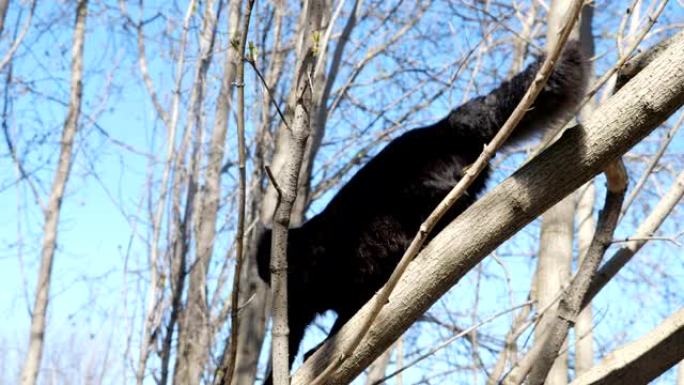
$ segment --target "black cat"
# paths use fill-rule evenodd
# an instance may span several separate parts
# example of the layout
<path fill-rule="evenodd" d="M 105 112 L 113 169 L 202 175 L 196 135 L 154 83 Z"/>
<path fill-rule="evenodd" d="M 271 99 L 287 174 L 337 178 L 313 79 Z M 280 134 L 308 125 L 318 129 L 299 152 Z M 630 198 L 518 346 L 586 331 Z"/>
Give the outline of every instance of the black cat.
<path fill-rule="evenodd" d="M 362 307 L 387 280 L 421 224 L 441 200 L 461 178 L 465 167 L 473 163 L 515 108 L 531 84 L 541 64 L 541 58 L 485 96 L 476 97 L 450 112 L 448 116 L 432 125 L 411 130 L 392 141 L 359 171 L 340 190 L 323 211 L 298 228 L 290 229 L 288 245 L 289 334 L 290 366 L 297 352 L 306 327 L 316 315 L 332 309 L 337 313 L 337 319 L 330 333 L 331 336 Z M 545 87 L 512 135 L 511 140 L 523 138 L 529 133 L 543 128 L 553 121 L 569 117 L 584 94 L 587 74 L 586 64 L 579 42 L 571 41 L 567 45 Z M 487 168 L 474 182 L 433 231 L 433 236 L 474 202 L 478 193 L 482 190 L 489 173 Z M 260 240 L 257 254 L 259 274 L 265 282 L 270 283 L 270 268 L 271 231 L 267 230 Z M 269 376 L 264 384 L 271 384 Z"/>

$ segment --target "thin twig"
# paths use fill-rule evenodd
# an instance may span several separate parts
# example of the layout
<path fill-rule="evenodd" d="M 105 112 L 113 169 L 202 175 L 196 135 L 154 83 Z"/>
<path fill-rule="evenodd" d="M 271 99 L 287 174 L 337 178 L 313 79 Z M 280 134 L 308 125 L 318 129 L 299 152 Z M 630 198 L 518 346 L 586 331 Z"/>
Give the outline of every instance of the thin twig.
<path fill-rule="evenodd" d="M 270 166 L 265 164 L 264 168 L 270 181 L 272 185 L 276 191 L 279 198 L 282 197 L 283 193 L 274 175 Z"/>
<path fill-rule="evenodd" d="M 262 83 L 269 97 L 269 99 L 274 106 L 283 123 L 286 127 L 288 131 L 291 131 L 290 127 L 274 96 L 267 83 L 260 71 L 257 67 L 253 58 L 245 58 L 244 61 L 250 64 L 253 69 Z"/>
<path fill-rule="evenodd" d="M 443 349 L 458 339 L 471 333 L 486 324 L 500 317 L 518 309 L 532 305 L 531 300 L 499 312 L 450 337 L 428 351 L 379 380 L 375 381 L 372 385 L 379 385 L 385 382 L 389 379 L 395 376 L 425 359 L 431 356 L 437 352 Z"/>
<path fill-rule="evenodd" d="M 629 195 L 625 201 L 621 213 L 623 217 L 634 200 L 645 184 L 651 174 L 664 154 L 675 135 L 684 122 L 684 114 L 681 114 L 677 122 L 668 131 L 662 139 L 661 143 L 657 151 L 653 156 Z"/>

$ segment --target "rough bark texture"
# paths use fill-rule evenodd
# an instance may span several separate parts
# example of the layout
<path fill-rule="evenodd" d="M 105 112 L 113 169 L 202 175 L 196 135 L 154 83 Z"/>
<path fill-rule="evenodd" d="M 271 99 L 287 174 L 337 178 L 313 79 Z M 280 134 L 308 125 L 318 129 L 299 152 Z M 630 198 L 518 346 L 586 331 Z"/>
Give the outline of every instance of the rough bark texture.
<path fill-rule="evenodd" d="M 668 369 L 672 367 L 684 358 L 684 307 L 664 321 L 657 327 L 643 337 L 612 352 L 593 368 L 573 381 L 570 385 L 606 385 L 631 384 L 636 385 L 647 384 Z"/>
<path fill-rule="evenodd" d="M 579 374 L 587 370 L 593 366 L 593 318 L 591 306 L 586 306 L 577 317 L 575 325 L 575 372 Z M 580 195 L 577 209 L 578 245 L 579 263 L 582 263 L 590 244 L 595 228 L 595 222 L 593 216 L 593 209 L 596 191 L 594 181 L 590 181 Z"/>
<path fill-rule="evenodd" d="M 429 244 L 410 266 L 362 344 L 351 357 L 332 374 L 329 384 L 348 383 L 380 354 L 433 303 L 465 274 L 497 246 L 541 213 L 599 173 L 607 163 L 619 157 L 672 114 L 684 101 L 684 41 L 679 40 L 597 110 L 583 126 L 569 130 L 554 144 L 474 204 L 453 222 Z M 327 364 L 329 359 L 338 355 L 337 347 L 357 333 L 356 329 L 365 317 L 368 310 L 368 303 L 337 335 L 314 354 L 296 374 L 293 380 L 293 384 L 307 384 Z"/>
<path fill-rule="evenodd" d="M 286 163 L 278 183 L 281 187 L 281 193 L 274 217 L 271 260 L 271 285 L 273 296 L 272 356 L 274 379 L 274 384 L 279 385 L 289 384 L 289 363 L 290 351 L 288 343 L 289 332 L 288 327 L 287 268 L 287 239 L 290 217 L 296 196 L 298 175 L 304 154 L 310 120 L 309 113 L 311 105 L 310 91 L 306 99 L 302 98 L 295 108 L 295 117 L 292 128 L 292 134 L 293 140 L 290 144 L 290 160 Z M 309 73 L 312 68 L 310 57 L 308 66 L 302 65 L 302 75 Z M 303 88 L 307 88 L 306 81 L 302 79 Z"/>
<path fill-rule="evenodd" d="M 312 121 L 309 136 L 305 149 L 305 156 L 302 161 L 300 172 L 298 179 L 297 196 L 293 208 L 293 214 L 302 213 L 292 217 L 292 226 L 298 226 L 303 220 L 308 198 L 308 193 L 313 161 L 323 136 L 324 124 L 316 120 L 317 114 L 315 107 L 324 106 L 324 101 L 320 98 L 325 87 L 322 71 L 319 78 L 313 80 L 312 110 L 308 111 Z M 307 35 L 307 31 L 320 31 L 327 27 L 330 17 L 331 3 L 327 0 L 311 0 L 303 3 L 316 5 L 320 10 L 313 20 L 308 18 L 305 12 L 301 14 L 297 28 L 297 46 L 296 53 L 298 62 L 303 61 L 306 54 L 306 49 L 311 48 L 305 43 L 313 37 Z M 276 149 L 273 155 L 270 166 L 275 175 L 279 175 L 289 159 L 289 152 L 286 150 L 292 146 L 293 138 L 282 122 L 276 135 Z M 273 186 L 269 186 L 266 192 L 262 207 L 264 223 L 269 224 L 274 215 L 277 202 L 277 193 Z M 298 85 L 295 81 L 288 95 L 287 108 L 285 112 L 285 118 L 291 122 L 295 119 L 296 105 L 298 97 L 297 90 Z"/>
<path fill-rule="evenodd" d="M 81 110 L 82 94 L 83 62 L 83 53 L 88 0 L 82 0 L 77 3 L 72 49 L 70 98 L 61 138 L 60 152 L 47 206 L 44 213 L 45 221 L 43 229 L 43 239 L 41 251 L 41 259 L 32 313 L 28 351 L 21 371 L 21 385 L 36 385 L 43 351 L 50 291 L 50 283 L 52 268 L 57 241 L 59 219 L 62 201 L 72 165 L 73 146 Z"/>
<path fill-rule="evenodd" d="M 254 258 L 247 258 L 243 271 L 243 282 L 240 295 L 247 304 L 241 311 L 241 320 L 238 341 L 238 352 L 236 366 L 236 376 L 232 385 L 249 384 L 254 382 L 260 349 L 264 336 L 266 321 L 270 315 L 268 310 L 271 306 L 269 289 L 258 276 Z M 290 223 L 295 226 L 302 223 L 309 201 L 309 186 L 314 158 L 318 150 L 325 128 L 325 116 L 321 111 L 327 108 L 326 104 L 340 61 L 334 59 L 328 74 L 323 71 L 313 80 L 313 112 L 312 121 L 298 180 L 297 193 L 290 217 Z M 276 176 L 280 173 L 289 155 L 289 150 L 292 145 L 292 138 L 285 124 L 282 121 L 276 134 L 276 144 L 270 166 Z M 270 227 L 278 199 L 276 190 L 270 184 L 261 202 L 260 221 Z M 265 86 L 272 91 L 283 69 L 283 57 L 276 53 L 266 75 Z M 297 84 L 293 84 L 288 96 L 288 106 L 285 112 L 286 119 L 291 122 L 294 116 Z M 319 30 L 326 27 L 330 21 L 331 1 L 322 1 Z M 279 39 L 280 22 L 286 9 L 279 5 L 276 11 L 276 23 L 275 40 Z M 302 13 L 297 28 L 297 35 L 300 39 L 304 38 L 305 24 L 310 22 Z M 348 34 L 343 33 L 338 42 L 335 53 L 342 52 L 347 42 Z M 296 52 L 297 58 L 301 59 L 305 53 L 304 46 L 298 46 Z M 270 105 L 272 95 L 265 91 L 264 105 Z M 265 114 L 263 123 L 266 127 L 270 118 Z M 254 239 L 258 239 L 260 234 L 256 230 Z"/>
<path fill-rule="evenodd" d="M 385 377 L 385 373 L 391 357 L 392 348 L 390 347 L 381 355 L 377 358 L 369 368 L 368 373 L 366 379 L 366 385 L 374 385 L 379 384 L 381 380 Z"/>
<path fill-rule="evenodd" d="M 289 332 L 288 327 L 287 270 L 287 237 L 291 219 L 291 215 L 297 196 L 299 179 L 307 140 L 309 136 L 312 108 L 312 76 L 316 62 L 314 37 L 321 29 L 325 5 L 323 1 L 311 0 L 304 3 L 303 21 L 295 73 L 295 88 L 292 95 L 294 99 L 293 120 L 287 131 L 282 130 L 288 138 L 282 170 L 278 175 L 278 197 L 273 222 L 271 264 L 271 286 L 273 297 L 272 356 L 274 385 L 285 385 L 290 383 L 289 366 L 292 353 L 288 343 Z"/>
<path fill-rule="evenodd" d="M 571 194 L 546 212 L 542 217 L 539 258 L 537 269 L 536 280 L 537 305 L 539 309 L 545 309 L 551 306 L 550 311 L 546 312 L 535 331 L 535 339 L 542 339 L 547 331 L 555 309 L 558 305 L 551 305 L 556 299 L 556 295 L 569 280 L 571 273 L 571 265 L 573 246 L 575 206 L 574 194 Z M 563 385 L 568 383 L 568 357 L 566 352 L 557 357 L 546 380 L 549 385 Z"/>

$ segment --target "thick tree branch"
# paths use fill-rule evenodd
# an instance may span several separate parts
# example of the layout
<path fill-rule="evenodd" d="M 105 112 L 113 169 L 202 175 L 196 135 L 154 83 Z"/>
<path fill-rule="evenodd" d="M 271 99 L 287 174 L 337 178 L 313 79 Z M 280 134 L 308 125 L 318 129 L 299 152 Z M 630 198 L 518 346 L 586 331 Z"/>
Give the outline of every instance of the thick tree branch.
<path fill-rule="evenodd" d="M 377 357 L 433 303 L 473 267 L 505 240 L 548 208 L 602 171 L 606 164 L 623 154 L 671 115 L 684 101 L 684 40 L 674 43 L 612 98 L 599 108 L 585 124 L 584 130 L 579 127 L 568 131 L 555 143 L 464 212 L 430 243 L 409 267 L 373 326 L 356 352 L 331 374 L 328 384 L 349 382 Z M 340 347 L 356 334 L 361 323 L 367 317 L 371 304 L 366 306 L 300 368 L 293 380 L 293 384 L 307 384 L 334 357 L 340 355 Z M 478 235 L 464 237 L 463 233 Z"/>
<path fill-rule="evenodd" d="M 573 381 L 570 385 L 590 385 L 647 384 L 665 371 L 684 359 L 684 307 L 669 317 L 653 330 L 643 337 L 616 350 L 608 355 L 597 365 L 590 370 Z"/>
<path fill-rule="evenodd" d="M 528 384 L 540 384 L 545 381 L 549 382 L 551 376 L 549 372 L 556 356 L 561 349 L 567 335 L 567 331 L 574 323 L 581 309 L 589 303 L 585 301 L 591 283 L 596 279 L 596 272 L 606 250 L 612 241 L 613 235 L 619 216 L 627 185 L 627 179 L 626 170 L 621 160 L 617 160 L 610 163 L 606 168 L 605 173 L 607 180 L 607 192 L 605 204 L 599 218 L 597 229 L 589 249 L 579 270 L 569 287 L 561 299 L 559 308 L 552 316 L 553 320 L 547 329 L 541 333 L 540 338 L 511 372 L 506 383 L 519 384 L 524 380 L 526 375 L 530 372 Z M 624 86 L 628 80 L 634 76 L 663 51 L 663 43 L 655 46 L 632 60 L 630 65 L 620 76 L 620 81 L 616 83 L 614 93 Z M 670 44 L 672 40 L 668 40 L 665 44 Z"/>

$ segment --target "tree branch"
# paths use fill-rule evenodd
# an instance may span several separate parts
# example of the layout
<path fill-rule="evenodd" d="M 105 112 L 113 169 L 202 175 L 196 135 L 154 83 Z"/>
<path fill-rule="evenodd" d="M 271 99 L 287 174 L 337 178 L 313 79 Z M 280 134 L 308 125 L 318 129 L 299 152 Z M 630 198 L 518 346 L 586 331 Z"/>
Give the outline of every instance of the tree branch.
<path fill-rule="evenodd" d="M 684 40 L 672 45 L 622 89 L 599 108 L 586 123 L 583 130 L 579 127 L 569 130 L 554 144 L 466 210 L 428 245 L 410 266 L 358 350 L 330 375 L 328 383 L 348 383 L 397 338 L 433 303 L 465 274 L 501 243 L 548 208 L 602 171 L 606 164 L 623 154 L 671 115 L 684 101 Z M 293 384 L 308 384 L 320 370 L 341 353 L 341 348 L 356 334 L 372 305 L 367 303 L 343 328 L 305 363 L 295 375 Z"/>
<path fill-rule="evenodd" d="M 602 361 L 587 372 L 574 380 L 570 385 L 591 385 L 646 384 L 650 382 L 684 358 L 684 307 L 673 314 L 645 336 L 610 353 Z"/>

